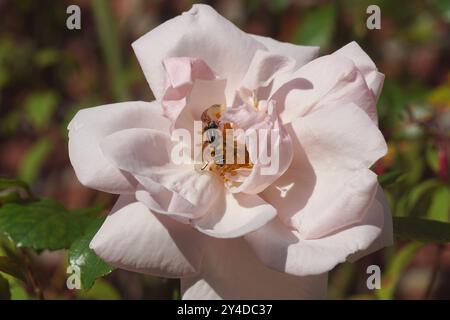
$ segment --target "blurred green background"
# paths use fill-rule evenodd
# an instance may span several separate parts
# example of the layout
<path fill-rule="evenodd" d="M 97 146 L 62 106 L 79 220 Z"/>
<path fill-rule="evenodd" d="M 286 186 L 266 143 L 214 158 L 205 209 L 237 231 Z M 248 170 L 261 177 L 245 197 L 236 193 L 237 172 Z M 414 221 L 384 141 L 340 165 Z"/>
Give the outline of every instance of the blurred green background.
<path fill-rule="evenodd" d="M 152 95 L 130 46 L 133 41 L 162 22 L 188 10 L 195 1 L 88 0 L 68 1 L 0 0 L 0 177 L 18 178 L 28 183 L 36 196 L 56 199 L 70 209 L 101 206 L 106 210 L 112 206 L 116 197 L 85 188 L 79 184 L 69 163 L 67 148 L 67 123 L 80 108 L 128 100 L 153 100 Z M 375 1 L 251 0 L 219 0 L 206 2 L 245 31 L 299 44 L 321 45 L 321 54 L 327 54 L 354 40 L 373 58 L 386 80 L 378 105 L 381 129 L 389 145 L 389 154 L 372 168 L 385 178 L 383 182 L 394 215 L 421 217 L 445 222 L 449 221 L 450 201 L 450 0 Z M 399 239 L 394 246 L 371 255 L 353 264 L 347 263 L 338 267 L 331 273 L 329 295 L 333 299 L 450 299 L 450 245 L 443 243 L 420 243 Z M 30 263 L 36 278 L 48 299 L 90 298 L 95 299 L 179 299 L 178 281 L 161 279 L 118 270 L 97 281 L 91 290 L 71 291 L 66 289 L 66 251 L 43 251 L 40 255 L 32 254 Z M 383 277 L 381 290 L 369 291 L 366 286 L 366 267 L 372 264 L 381 265 Z M 82 30 L 67 30 L 66 25 L 66 9 L 71 3 L 81 7 Z M 9 283 L 13 298 L 34 298 L 32 287 L 4 274 Z M 376 3 L 381 9 L 381 30 L 366 29 L 366 7 Z"/>

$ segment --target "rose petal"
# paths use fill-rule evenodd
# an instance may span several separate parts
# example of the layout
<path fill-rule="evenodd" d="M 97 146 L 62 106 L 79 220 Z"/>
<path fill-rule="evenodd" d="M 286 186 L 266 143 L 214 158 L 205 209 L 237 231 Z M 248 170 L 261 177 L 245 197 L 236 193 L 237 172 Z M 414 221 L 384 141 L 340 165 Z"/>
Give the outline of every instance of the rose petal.
<path fill-rule="evenodd" d="M 354 104 L 345 104 L 335 108 L 334 106 L 323 108 L 307 116 L 298 118 L 292 122 L 290 132 L 294 145 L 294 151 L 293 167 L 302 168 L 305 161 L 309 161 L 316 170 L 326 170 L 330 171 L 342 168 L 349 170 L 353 170 L 370 167 L 387 152 L 387 146 L 383 136 L 378 128 L 363 111 Z"/>
<path fill-rule="evenodd" d="M 171 88 L 178 88 L 182 87 L 186 85 L 192 85 L 194 81 L 198 79 L 209 80 L 213 80 L 215 77 L 214 73 L 206 63 L 202 59 L 189 57 L 170 57 L 163 60 L 167 78 L 168 86 Z"/>
<path fill-rule="evenodd" d="M 274 271 L 264 266 L 254 255 L 244 240 L 240 239 L 215 240 L 208 242 L 208 248 L 203 261 L 201 274 L 194 277 L 185 278 L 181 280 L 181 288 L 182 298 L 187 300 L 194 299 L 311 299 L 326 299 L 327 287 L 327 274 L 305 277 L 298 277 Z"/>
<path fill-rule="evenodd" d="M 215 176 L 206 172 L 197 172 L 194 170 L 179 170 L 176 164 L 174 169 L 167 167 L 156 168 L 150 172 L 146 176 L 182 197 L 198 208 L 209 208 L 219 197 L 223 188 L 223 183 Z"/>
<path fill-rule="evenodd" d="M 383 206 L 384 218 L 384 222 L 381 234 L 372 243 L 366 250 L 362 250 L 355 253 L 349 256 L 347 260 L 353 262 L 367 255 L 372 253 L 385 247 L 392 246 L 394 243 L 393 222 L 392 217 L 383 189 L 379 186 L 375 197 L 378 202 Z"/>
<path fill-rule="evenodd" d="M 283 123 L 288 123 L 298 117 L 314 112 L 324 106 L 333 106 L 338 107 L 345 104 L 352 103 L 357 105 L 367 113 L 374 123 L 377 123 L 376 103 L 375 98 L 371 91 L 368 87 L 365 79 L 353 61 L 341 55 L 328 55 L 316 59 L 305 65 L 292 74 L 286 73 L 281 75 L 274 80 L 272 99 L 276 101 Z"/>
<path fill-rule="evenodd" d="M 252 60 L 248 70 L 241 83 L 241 86 L 253 90 L 255 90 L 260 87 L 267 87 L 273 79 L 278 74 L 294 69 L 295 61 L 291 58 L 282 55 L 260 50 L 257 50 Z"/>
<path fill-rule="evenodd" d="M 201 116 L 204 111 L 211 106 L 216 104 L 225 106 L 226 103 L 224 94 L 227 81 L 222 79 L 216 79 L 214 80 L 199 80 L 195 81 L 186 99 L 186 102 L 174 123 L 173 127 L 176 129 L 180 128 L 187 129 L 192 134 L 194 134 L 194 121 L 201 121 Z"/>
<path fill-rule="evenodd" d="M 90 243 L 90 247 L 104 260 L 113 266 L 127 270 L 165 277 L 182 277 L 195 274 L 199 268 L 203 254 L 202 245 L 204 240 L 201 235 L 190 227 L 177 222 L 170 218 L 153 214 L 149 209 L 139 202 L 135 202 L 134 196 L 121 196 L 102 226 Z"/>
<path fill-rule="evenodd" d="M 347 227 L 330 235 L 316 239 L 303 239 L 296 232 L 289 229 L 279 219 L 275 219 L 260 229 L 244 236 L 261 261 L 269 267 L 279 271 L 300 276 L 319 274 L 332 270 L 338 263 L 344 262 L 350 256 L 362 251 L 367 250 L 382 232 L 384 224 L 385 209 L 379 201 L 375 199 L 361 221 L 356 224 Z M 390 245 L 390 241 L 381 241 L 382 246 Z"/>
<path fill-rule="evenodd" d="M 249 175 L 237 186 L 232 186 L 229 188 L 230 192 L 235 193 L 257 194 L 262 192 L 273 183 L 281 176 L 285 173 L 291 163 L 293 155 L 291 139 L 289 135 L 281 132 L 276 139 L 272 151 L 259 150 L 260 154 L 266 154 L 270 155 L 270 160 L 269 164 L 257 163 L 253 166 Z M 278 157 L 278 164 L 275 159 Z M 266 139 L 271 140 L 271 136 Z M 271 135 L 275 134 L 272 131 Z"/>
<path fill-rule="evenodd" d="M 251 147 L 249 143 L 245 140 L 246 134 L 237 135 L 237 140 L 242 144 L 246 143 L 249 151 L 249 155 L 250 159 L 253 164 L 251 171 L 241 183 L 235 186 L 234 185 L 229 188 L 230 192 L 235 193 L 241 192 L 251 194 L 256 194 L 261 192 L 280 177 L 290 166 L 293 156 L 292 144 L 291 139 L 285 128 L 281 125 L 277 110 L 270 100 L 268 104 L 272 110 L 269 115 L 265 112 L 257 111 L 252 107 L 245 105 L 233 108 L 227 108 L 222 117 L 222 121 L 231 121 L 237 128 L 247 132 L 251 129 L 254 133 L 247 136 L 256 143 L 256 148 Z M 265 136 L 265 143 L 261 143 L 263 140 Z"/>
<path fill-rule="evenodd" d="M 263 107 L 261 102 L 268 99 L 270 97 L 272 88 L 272 81 L 279 75 L 287 72 L 292 73 L 295 67 L 296 63 L 294 59 L 267 51 L 257 50 L 251 62 L 248 70 L 241 83 L 232 105 L 235 108 L 244 104 L 253 109 Z"/>
<path fill-rule="evenodd" d="M 68 126 L 69 132 L 69 157 L 76 174 L 81 183 L 86 186 L 99 190 L 111 193 L 121 193 L 134 192 L 135 180 L 129 175 L 122 172 L 106 159 L 102 153 L 99 144 L 102 139 L 108 135 L 117 131 L 129 128 L 152 128 L 156 130 L 164 131 L 168 132 L 171 123 L 161 115 L 162 111 L 159 102 L 154 102 L 150 103 L 144 102 L 126 102 L 79 110 Z"/>
<path fill-rule="evenodd" d="M 225 197 L 225 201 L 211 208 L 210 212 L 203 217 L 192 222 L 193 226 L 198 230 L 210 236 L 218 238 L 232 238 L 239 237 L 247 233 L 255 230 L 259 228 L 275 217 L 276 211 L 273 207 L 265 202 L 259 197 L 255 195 L 237 194 L 233 194 L 227 193 Z"/>
<path fill-rule="evenodd" d="M 148 207 L 153 212 L 169 216 L 183 223 L 188 224 L 191 219 L 199 218 L 206 213 L 209 207 L 197 207 L 176 193 L 145 177 L 139 176 L 137 178 L 141 185 L 137 186 L 136 199 Z M 212 202 L 211 206 L 215 204 Z"/>
<path fill-rule="evenodd" d="M 195 172 L 193 164 L 176 164 L 172 162 L 171 155 L 171 151 L 172 143 L 168 134 L 149 129 L 130 129 L 117 132 L 103 139 L 101 145 L 102 150 L 106 157 L 119 168 L 125 171 L 132 173 L 136 179 L 146 186 L 146 182 L 139 178 L 142 176 L 147 178 L 182 197 L 197 208 L 207 208 L 214 203 L 218 196 L 217 191 L 224 187 L 219 179 L 213 175 L 206 172 Z"/>
<path fill-rule="evenodd" d="M 251 105 L 243 104 L 236 107 L 232 107 L 226 108 L 224 112 L 221 117 L 221 122 L 229 122 L 234 124 L 232 125 L 236 128 L 244 130 L 244 131 L 248 129 L 256 126 L 261 127 L 260 124 L 264 123 L 264 125 L 268 127 L 271 126 L 272 118 L 267 113 L 258 111 Z"/>
<path fill-rule="evenodd" d="M 346 105 L 339 108 L 324 108 L 310 115 L 296 119 L 291 125 L 294 148 L 294 159 L 290 168 L 285 174 L 262 193 L 263 198 L 276 207 L 283 222 L 299 230 L 302 236 L 306 238 L 318 238 L 355 223 L 359 221 L 372 201 L 376 191 L 377 183 L 376 175 L 368 169 L 376 160 L 386 153 L 386 145 L 382 135 L 378 129 L 364 112 L 354 105 Z"/>
<path fill-rule="evenodd" d="M 333 53 L 333 55 L 340 55 L 348 58 L 352 60 L 355 64 L 364 77 L 367 84 L 376 98 L 377 101 L 383 85 L 384 79 L 384 74 L 380 73 L 377 69 L 375 64 L 356 42 L 353 41 L 340 49 Z"/>
<path fill-rule="evenodd" d="M 163 166 L 171 162 L 171 158 L 172 142 L 169 133 L 151 129 L 134 128 L 115 132 L 105 137 L 100 144 L 101 149 L 105 156 L 120 169 L 136 174 L 142 174 L 154 167 L 159 166 Z"/>
<path fill-rule="evenodd" d="M 198 58 L 182 57 L 177 57 L 173 58 L 167 58 L 163 61 L 166 72 L 166 85 L 164 94 L 162 98 L 162 104 L 164 111 L 164 115 L 174 122 L 186 104 L 186 99 L 196 80 L 213 80 L 215 77 L 214 73 L 204 61 Z"/>
<path fill-rule="evenodd" d="M 263 45 L 239 29 L 230 22 L 221 16 L 212 8 L 206 5 L 196 4 L 188 11 L 164 23 L 151 31 L 136 41 L 132 45 L 149 84 L 156 98 L 160 99 L 163 95 L 165 74 L 162 62 L 166 57 L 195 57 L 203 59 L 220 78 L 227 79 L 227 98 L 231 100 L 238 84 L 244 75 L 254 54 L 257 49 L 264 49 Z"/>
<path fill-rule="evenodd" d="M 265 190 L 261 195 L 263 199 L 275 207 L 279 213 L 280 219 L 289 226 L 296 229 L 303 238 L 310 239 L 319 238 L 351 225 L 360 221 L 373 200 L 377 186 L 376 174 L 367 169 L 361 169 L 352 174 L 343 172 L 315 172 L 313 177 L 302 171 L 290 170 L 276 182 Z"/>
<path fill-rule="evenodd" d="M 261 43 L 266 47 L 269 52 L 286 56 L 295 59 L 297 68 L 302 66 L 316 58 L 319 54 L 319 47 L 311 46 L 294 45 L 294 44 L 283 42 L 278 41 L 274 39 L 257 35 L 250 35 L 255 39 Z"/>

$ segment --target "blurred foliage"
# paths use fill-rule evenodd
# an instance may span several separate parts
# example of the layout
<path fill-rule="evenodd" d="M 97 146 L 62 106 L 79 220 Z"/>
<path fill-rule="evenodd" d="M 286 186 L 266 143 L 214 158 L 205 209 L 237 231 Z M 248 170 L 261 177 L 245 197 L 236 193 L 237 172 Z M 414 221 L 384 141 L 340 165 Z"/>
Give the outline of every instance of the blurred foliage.
<path fill-rule="evenodd" d="M 336 6 L 331 3 L 312 9 L 305 18 L 304 22 L 298 27 L 294 40 L 294 43 L 306 45 L 320 46 L 322 50 L 327 50 L 331 42 L 331 41 L 336 22 L 336 16 L 337 12 Z"/>
<path fill-rule="evenodd" d="M 83 188 L 76 180 L 67 155 L 67 123 L 79 109 L 126 99 L 151 101 L 152 95 L 130 47 L 135 39 L 162 22 L 190 8 L 194 1 L 86 0 L 61 1 L 0 0 L 0 178 L 0 196 L 0 229 L 6 237 L 0 238 L 0 299 L 25 299 L 46 298 L 61 299 L 180 298 L 178 281 L 133 274 L 119 269 L 95 281 L 112 270 L 87 247 L 102 219 L 101 207 L 111 207 L 115 197 Z M 245 31 L 299 44 L 320 45 L 322 54 L 327 54 L 354 40 L 360 44 L 386 76 L 384 87 L 378 102 L 379 125 L 388 143 L 388 154 L 373 166 L 385 191 L 394 217 L 395 245 L 364 258 L 354 264 L 346 263 L 337 267 L 330 275 L 330 296 L 334 299 L 413 299 L 425 297 L 450 298 L 450 256 L 448 243 L 449 239 L 450 193 L 450 0 L 408 1 L 408 6 L 386 0 L 309 1 L 305 0 L 217 0 L 208 2 Z M 365 286 L 367 265 L 379 264 L 383 273 L 382 290 L 369 291 Z M 80 5 L 82 13 L 82 30 L 71 30 L 65 28 L 68 4 Z M 67 290 L 66 285 L 68 264 L 83 268 L 82 290 Z M 366 29 L 366 7 L 374 4 L 381 8 L 381 30 Z M 428 275 L 424 280 L 414 274 L 418 268 Z M 73 208 L 94 208 L 82 212 Z M 415 284 L 414 290 L 404 289 Z M 428 288 L 419 285 L 428 282 Z"/>
<path fill-rule="evenodd" d="M 411 261 L 414 255 L 421 246 L 421 244 L 413 242 L 407 245 L 400 250 L 398 252 L 389 262 L 387 266 L 387 270 L 383 277 L 381 288 L 380 290 L 376 291 L 376 298 L 385 300 L 388 299 L 393 299 L 397 285 L 401 276 L 405 269 Z"/>
<path fill-rule="evenodd" d="M 0 300 L 10 300 L 11 298 L 10 286 L 8 280 L 0 274 Z"/>
<path fill-rule="evenodd" d="M 52 142 L 47 138 L 42 138 L 35 143 L 27 152 L 25 156 L 22 161 L 21 165 L 19 166 L 17 176 L 24 181 L 30 183 L 34 182 L 42 168 L 43 163 L 51 151 L 52 147 Z"/>
<path fill-rule="evenodd" d="M 111 86 L 116 99 L 120 101 L 126 101 L 128 97 L 126 80 L 122 69 L 119 45 L 119 35 L 117 32 L 116 24 L 110 8 L 106 0 L 92 0 L 92 8 L 95 18 L 103 55 L 105 59 L 109 74 L 111 78 Z"/>
<path fill-rule="evenodd" d="M 402 239 L 419 241 L 423 243 L 450 243 L 450 223 L 435 221 L 435 220 L 406 217 L 393 217 L 394 229 L 394 233 L 397 238 Z"/>
<path fill-rule="evenodd" d="M 89 291 L 83 290 L 77 291 L 77 298 L 82 299 L 108 300 L 120 300 L 120 295 L 117 291 L 117 289 L 108 282 L 100 278 L 92 287 Z"/>

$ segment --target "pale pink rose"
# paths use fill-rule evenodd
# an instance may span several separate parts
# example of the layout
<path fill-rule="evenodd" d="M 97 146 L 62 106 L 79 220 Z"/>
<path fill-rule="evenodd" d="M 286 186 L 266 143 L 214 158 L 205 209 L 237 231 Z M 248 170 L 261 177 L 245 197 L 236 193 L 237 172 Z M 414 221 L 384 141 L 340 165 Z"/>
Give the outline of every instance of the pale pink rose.
<path fill-rule="evenodd" d="M 369 167 L 386 152 L 386 144 L 377 124 L 376 103 L 384 78 L 371 60 L 354 41 L 332 54 L 318 58 L 318 48 L 294 45 L 242 32 L 207 5 L 194 5 L 191 10 L 159 26 L 136 41 L 132 45 L 156 100 L 152 102 L 127 102 L 81 110 L 69 125 L 69 151 L 71 162 L 81 183 L 95 189 L 120 195 L 111 213 L 92 241 L 91 248 L 103 259 L 115 267 L 164 277 L 181 278 L 182 298 L 325 298 L 327 289 L 327 273 L 339 263 L 356 259 L 392 243 L 392 221 L 383 192 Z M 193 120 L 199 120 L 206 109 L 215 104 L 226 106 L 221 115 L 221 121 L 233 124 L 233 128 L 278 129 L 280 134 L 275 147 L 280 150 L 279 168 L 271 174 L 260 174 L 266 166 L 256 163 L 250 168 L 239 168 L 225 179 L 214 171 L 200 170 L 193 164 L 175 164 L 170 156 L 174 143 L 170 137 L 174 129 L 184 128 L 193 133 Z"/>

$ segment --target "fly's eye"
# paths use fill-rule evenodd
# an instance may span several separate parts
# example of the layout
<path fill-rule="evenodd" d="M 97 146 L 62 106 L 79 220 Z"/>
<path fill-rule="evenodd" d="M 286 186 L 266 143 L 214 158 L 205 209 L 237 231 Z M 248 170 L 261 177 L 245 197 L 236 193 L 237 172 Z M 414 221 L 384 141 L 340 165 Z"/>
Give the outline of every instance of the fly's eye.
<path fill-rule="evenodd" d="M 217 129 L 218 127 L 217 123 L 213 121 L 209 122 L 206 128 L 207 129 Z"/>

